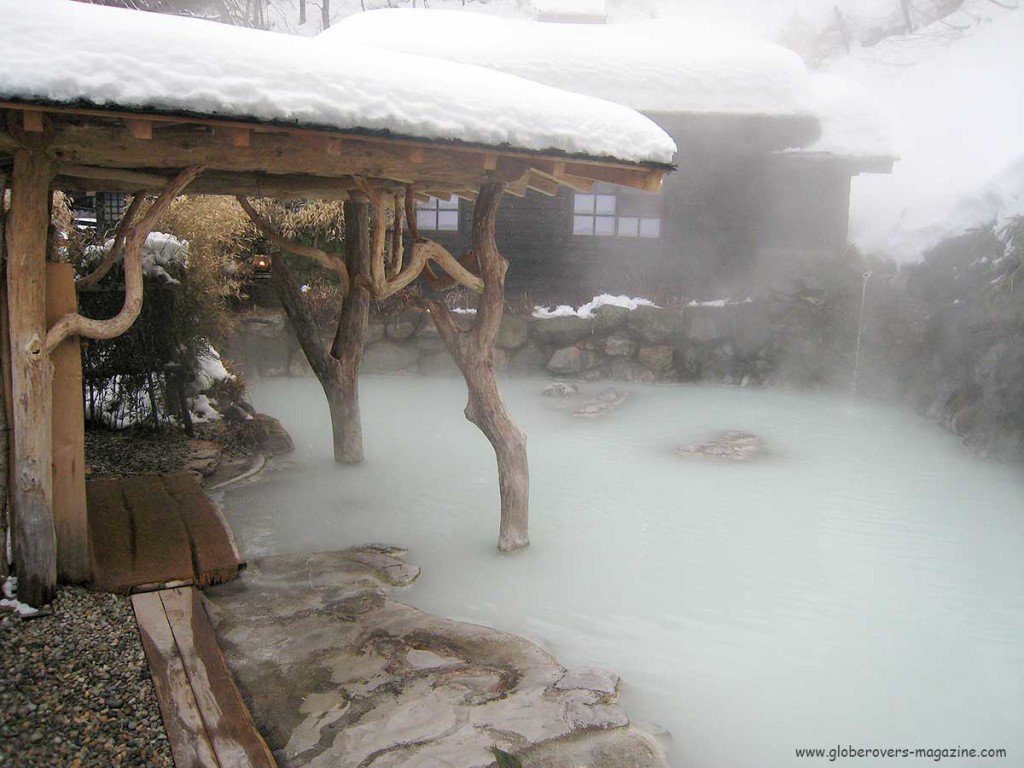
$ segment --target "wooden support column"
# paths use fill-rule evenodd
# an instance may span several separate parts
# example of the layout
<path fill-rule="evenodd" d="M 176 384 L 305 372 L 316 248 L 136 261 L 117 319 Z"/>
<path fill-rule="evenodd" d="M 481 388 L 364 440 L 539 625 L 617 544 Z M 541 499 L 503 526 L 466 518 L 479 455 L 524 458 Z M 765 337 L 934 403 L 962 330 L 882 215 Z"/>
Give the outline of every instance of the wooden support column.
<path fill-rule="evenodd" d="M 497 458 L 501 513 L 498 547 L 502 552 L 528 547 L 529 473 L 525 436 L 512 420 L 501 398 L 496 379 L 495 360 L 495 343 L 504 311 L 504 281 L 508 263 L 496 249 L 495 226 L 498 207 L 506 186 L 504 181 L 491 180 L 483 184 L 475 204 L 472 237 L 473 250 L 479 262 L 484 288 L 479 300 L 476 323 L 470 331 L 462 331 L 443 302 L 429 301 L 430 310 L 441 337 L 464 375 L 468 391 L 468 403 L 465 409 L 466 418 L 479 427 L 492 445 Z"/>
<path fill-rule="evenodd" d="M 368 324 L 370 293 L 360 276 L 370 276 L 370 264 L 369 203 L 348 201 L 344 205 L 346 263 L 352 280 L 343 304 L 335 337 L 332 344 L 331 355 L 336 362 L 339 386 L 328 399 L 332 417 L 333 440 L 335 448 L 335 460 L 341 463 L 362 463 L 364 454 L 359 401 L 358 378 Z"/>
<path fill-rule="evenodd" d="M 7 337 L 6 286 L 5 282 L 0 284 L 0 580 L 5 580 L 9 573 L 6 540 L 8 528 L 8 505 L 10 482 L 9 460 L 10 452 L 10 434 L 8 428 L 11 413 L 10 390 L 10 364 L 9 345 Z M 6 274 L 6 243 L 4 230 L 5 214 L 3 202 L 6 188 L 7 176 L 0 171 L 0 279 Z"/>
<path fill-rule="evenodd" d="M 53 511 L 57 550 L 57 573 L 59 582 L 81 583 L 91 580 L 84 467 L 85 463 L 84 406 L 82 391 L 82 373 L 81 352 L 78 337 L 68 337 L 53 350 L 50 357 L 53 367 Z M 47 267 L 46 302 L 46 323 L 51 326 L 67 314 L 76 313 L 78 309 L 74 270 L 71 264 L 49 263 Z"/>
<path fill-rule="evenodd" d="M 52 505 L 52 367 L 44 346 L 46 335 L 46 262 L 49 221 L 50 183 L 56 173 L 55 165 L 43 152 L 23 149 L 15 152 L 11 186 L 11 208 L 7 231 L 8 270 L 7 279 L 14 439 L 12 504 L 16 570 L 19 580 L 19 600 L 38 607 L 53 601 L 56 584 L 56 545 Z"/>

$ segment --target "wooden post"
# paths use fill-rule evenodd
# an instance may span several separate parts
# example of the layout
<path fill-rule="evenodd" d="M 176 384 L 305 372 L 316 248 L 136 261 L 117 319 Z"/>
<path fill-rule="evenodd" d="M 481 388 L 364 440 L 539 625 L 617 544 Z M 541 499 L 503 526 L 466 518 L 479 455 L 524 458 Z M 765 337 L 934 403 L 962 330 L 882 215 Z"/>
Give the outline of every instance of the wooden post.
<path fill-rule="evenodd" d="M 495 367 L 495 344 L 504 308 L 503 286 L 508 263 L 498 251 L 495 241 L 495 225 L 498 208 L 506 183 L 492 179 L 483 185 L 475 203 L 472 236 L 473 250 L 479 262 L 484 288 L 479 300 L 476 323 L 469 332 L 462 331 L 445 305 L 437 300 L 428 302 L 439 333 L 464 376 L 468 390 L 467 419 L 479 427 L 492 445 L 497 459 L 501 508 L 498 550 L 509 551 L 528 546 L 529 472 L 525 436 L 512 420 L 498 391 Z"/>
<path fill-rule="evenodd" d="M 50 184 L 55 174 L 55 165 L 43 152 L 22 149 L 15 152 L 12 178 L 11 209 L 7 234 L 8 266 L 7 280 L 14 439 L 12 500 L 17 574 L 19 578 L 19 600 L 38 607 L 53 601 L 56 585 L 56 547 L 52 502 L 52 367 L 44 346 L 46 335 L 45 315 L 47 238 L 49 227 Z"/>
<path fill-rule="evenodd" d="M 0 282 L 0 312 L 0 581 L 5 580 L 9 573 L 7 554 L 8 516 L 8 494 L 10 485 L 9 464 L 10 445 L 8 428 L 10 408 L 9 391 L 9 349 L 5 339 L 6 323 L 6 286 L 4 281 L 6 266 L 6 251 L 4 229 L 5 218 L 4 201 L 7 180 L 4 174 L 0 172 Z"/>
<path fill-rule="evenodd" d="M 85 461 L 84 414 L 81 355 L 78 337 L 68 337 L 50 353 L 53 370 L 53 510 L 57 549 L 57 573 L 59 582 L 82 583 L 90 580 L 89 549 L 84 465 Z M 48 326 L 78 309 L 73 267 L 69 264 L 47 263 L 46 316 Z"/>
<path fill-rule="evenodd" d="M 361 463 L 364 459 L 364 452 L 359 401 L 358 376 L 364 349 L 369 314 L 370 292 L 358 276 L 369 276 L 371 259 L 369 228 L 369 203 L 346 201 L 344 205 L 346 263 L 351 281 L 348 293 L 345 297 L 336 333 L 331 348 L 331 356 L 336 362 L 339 386 L 328 399 L 331 410 L 336 462 L 341 463 Z"/>

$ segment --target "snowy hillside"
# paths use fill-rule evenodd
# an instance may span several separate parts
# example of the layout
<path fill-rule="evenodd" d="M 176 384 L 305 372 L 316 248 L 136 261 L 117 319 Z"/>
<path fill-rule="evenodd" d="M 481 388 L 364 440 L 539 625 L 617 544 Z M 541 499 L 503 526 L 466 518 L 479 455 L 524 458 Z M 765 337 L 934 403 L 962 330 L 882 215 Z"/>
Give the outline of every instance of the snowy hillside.
<path fill-rule="evenodd" d="M 901 157 L 892 176 L 862 176 L 853 180 L 851 207 L 851 237 L 864 252 L 886 254 L 902 262 L 919 260 L 924 251 L 951 235 L 1024 212 L 1024 94 L 1020 75 L 1024 70 L 1024 2 L 1015 9 L 984 0 L 966 0 L 962 10 L 911 35 L 890 38 L 873 47 L 861 49 L 828 65 L 829 72 L 867 85 L 893 119 L 896 147 Z"/>

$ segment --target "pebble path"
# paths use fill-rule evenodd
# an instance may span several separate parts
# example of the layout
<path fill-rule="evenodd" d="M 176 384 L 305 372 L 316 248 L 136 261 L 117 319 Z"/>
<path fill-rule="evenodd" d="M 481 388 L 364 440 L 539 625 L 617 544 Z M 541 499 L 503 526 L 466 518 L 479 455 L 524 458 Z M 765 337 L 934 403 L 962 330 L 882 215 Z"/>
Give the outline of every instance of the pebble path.
<path fill-rule="evenodd" d="M 61 587 L 49 615 L 24 621 L 12 613 L 0 611 L 0 767 L 9 768 L 140 766 L 174 766 L 130 602 L 127 598 L 73 587 Z"/>

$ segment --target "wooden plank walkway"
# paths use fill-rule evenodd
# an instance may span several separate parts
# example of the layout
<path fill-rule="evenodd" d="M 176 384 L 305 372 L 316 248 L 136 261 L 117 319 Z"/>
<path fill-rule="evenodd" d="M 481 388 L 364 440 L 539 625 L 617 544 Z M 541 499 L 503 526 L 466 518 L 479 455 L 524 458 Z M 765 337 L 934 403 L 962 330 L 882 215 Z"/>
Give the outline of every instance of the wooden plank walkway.
<path fill-rule="evenodd" d="M 131 599 L 154 683 L 176 768 L 276 768 L 276 763 L 268 747 L 256 728 L 229 671 L 198 593 L 192 586 L 135 594 Z"/>
<path fill-rule="evenodd" d="M 205 494 L 193 475 L 183 473 L 95 479 L 87 483 L 88 523 L 90 542 L 90 560 L 95 588 L 123 594 L 132 590 L 183 584 L 207 585 L 233 579 L 243 562 L 235 544 L 230 529 L 216 505 Z"/>

